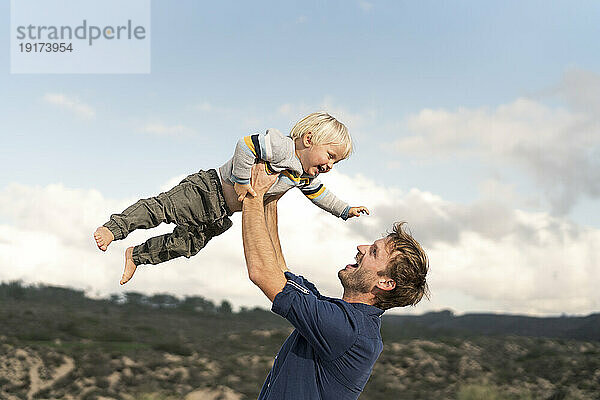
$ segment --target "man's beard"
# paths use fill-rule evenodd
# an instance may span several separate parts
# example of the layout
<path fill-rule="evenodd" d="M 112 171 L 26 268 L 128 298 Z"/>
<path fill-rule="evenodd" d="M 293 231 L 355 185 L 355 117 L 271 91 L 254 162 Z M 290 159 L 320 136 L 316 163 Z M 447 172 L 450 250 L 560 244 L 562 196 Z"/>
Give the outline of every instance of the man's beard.
<path fill-rule="evenodd" d="M 338 276 L 341 282 L 344 289 L 344 292 L 346 295 L 353 294 L 370 293 L 374 285 L 372 278 L 367 275 L 369 274 L 364 274 L 362 270 L 359 269 L 351 272 L 344 269 L 338 272 Z"/>

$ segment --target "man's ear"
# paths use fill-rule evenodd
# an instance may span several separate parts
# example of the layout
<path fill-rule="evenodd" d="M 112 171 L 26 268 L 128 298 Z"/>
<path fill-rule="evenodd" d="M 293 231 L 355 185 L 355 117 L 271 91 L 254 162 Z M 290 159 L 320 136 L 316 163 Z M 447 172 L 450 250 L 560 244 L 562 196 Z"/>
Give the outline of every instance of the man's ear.
<path fill-rule="evenodd" d="M 312 146 L 312 132 L 307 132 L 309 133 L 304 134 L 302 138 L 303 142 L 304 147 L 308 147 Z"/>
<path fill-rule="evenodd" d="M 393 290 L 396 286 L 396 282 L 394 280 L 387 278 L 383 277 L 376 282 L 376 287 L 382 290 L 387 291 Z"/>

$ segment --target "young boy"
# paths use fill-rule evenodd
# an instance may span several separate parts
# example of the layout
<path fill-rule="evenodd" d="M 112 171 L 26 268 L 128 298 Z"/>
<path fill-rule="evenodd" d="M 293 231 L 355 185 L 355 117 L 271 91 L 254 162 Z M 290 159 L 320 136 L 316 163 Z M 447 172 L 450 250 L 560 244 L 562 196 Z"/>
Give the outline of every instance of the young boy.
<path fill-rule="evenodd" d="M 265 195 L 265 201 L 282 195 L 293 187 L 297 187 L 317 206 L 344 220 L 370 211 L 364 206 L 350 207 L 325 188 L 317 178 L 318 174 L 329 172 L 335 163 L 348 157 L 352 151 L 352 141 L 345 126 L 327 113 L 317 112 L 306 116 L 293 127 L 289 137 L 283 136 L 278 130 L 269 130 L 264 134 L 256 134 L 244 137 L 238 141 L 233 157 L 219 168 L 220 177 L 214 169 L 203 171 L 190 175 L 173 188 L 152 198 L 140 200 L 120 213 L 111 215 L 110 220 L 95 231 L 94 236 L 99 249 L 105 252 L 111 241 L 123 239 L 135 229 L 148 229 L 157 226 L 163 222 L 176 224 L 174 232 L 149 239 L 143 244 L 126 249 L 124 271 L 120 284 L 124 284 L 132 278 L 138 264 L 156 264 L 182 256 L 187 258 L 198 253 L 212 237 L 219 235 L 231 227 L 230 217 L 234 212 L 241 211 L 242 201 L 246 195 L 256 196 L 250 184 L 251 168 L 257 159 L 264 161 L 268 173 L 279 174 L 278 179 Z"/>

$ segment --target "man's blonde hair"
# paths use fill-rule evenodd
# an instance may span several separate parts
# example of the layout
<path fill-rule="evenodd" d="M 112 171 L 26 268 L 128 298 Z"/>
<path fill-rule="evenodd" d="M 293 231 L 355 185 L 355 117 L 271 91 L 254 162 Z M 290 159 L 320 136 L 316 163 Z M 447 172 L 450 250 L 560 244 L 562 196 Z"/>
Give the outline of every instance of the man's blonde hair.
<path fill-rule="evenodd" d="M 311 132 L 312 136 L 313 144 L 317 145 L 334 143 L 344 146 L 342 155 L 342 159 L 346 159 L 352 154 L 353 148 L 351 136 L 349 135 L 347 127 L 326 112 L 316 112 L 308 115 L 295 124 L 291 131 L 290 136 L 293 140 L 301 139 L 304 134 Z"/>

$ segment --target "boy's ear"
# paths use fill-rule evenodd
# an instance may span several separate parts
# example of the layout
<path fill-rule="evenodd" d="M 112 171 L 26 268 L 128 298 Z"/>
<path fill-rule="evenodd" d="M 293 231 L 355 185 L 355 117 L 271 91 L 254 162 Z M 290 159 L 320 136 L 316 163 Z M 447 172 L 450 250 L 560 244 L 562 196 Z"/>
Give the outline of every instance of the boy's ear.
<path fill-rule="evenodd" d="M 303 145 L 306 147 L 310 147 L 312 144 L 312 132 L 307 132 L 307 133 L 303 135 Z"/>

